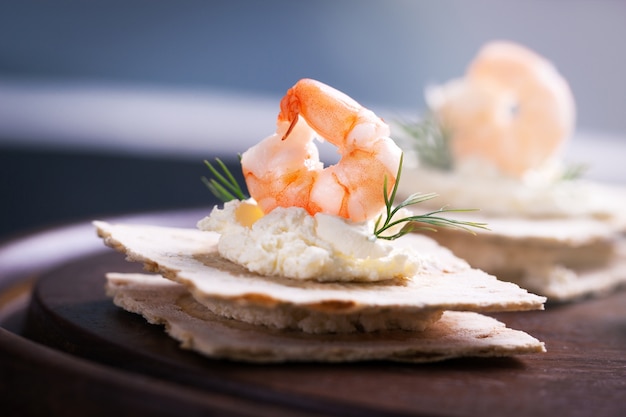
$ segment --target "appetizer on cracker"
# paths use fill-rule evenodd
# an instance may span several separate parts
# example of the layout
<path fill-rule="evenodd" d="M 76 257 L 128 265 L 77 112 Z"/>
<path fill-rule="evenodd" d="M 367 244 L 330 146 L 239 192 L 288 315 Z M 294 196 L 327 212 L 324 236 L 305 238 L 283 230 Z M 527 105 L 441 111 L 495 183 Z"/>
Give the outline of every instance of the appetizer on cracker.
<path fill-rule="evenodd" d="M 435 190 L 446 204 L 480 207 L 481 214 L 472 218 L 490 223 L 490 231 L 471 239 L 448 229 L 431 235 L 474 266 L 555 300 L 565 301 L 608 291 L 626 282 L 626 263 L 622 233 L 626 228 L 626 218 L 622 208 L 626 202 L 626 190 L 583 180 L 583 166 L 564 163 L 562 153 L 575 128 L 575 103 L 567 82 L 549 61 L 521 45 L 499 41 L 485 45 L 471 63 L 463 77 L 426 90 L 426 99 L 430 113 L 417 123 L 404 124 L 406 156 L 403 175 L 410 180 L 400 184 L 400 194 Z"/>
<path fill-rule="evenodd" d="M 402 152 L 390 137 L 389 128 L 380 118 L 344 94 L 318 81 L 303 79 L 290 89 L 281 103 L 276 132 L 241 155 L 241 164 L 250 198 L 225 167 L 209 166 L 215 178 L 205 181 L 216 194 L 229 201 L 216 208 L 193 229 L 93 222 L 105 243 L 158 275 L 108 274 L 107 292 L 118 306 L 142 315 L 151 323 L 165 324 L 166 331 L 185 346 L 211 357 L 260 362 L 390 360 L 425 362 L 463 356 L 504 356 L 545 351 L 543 343 L 521 331 L 506 328 L 503 324 L 479 312 L 541 310 L 546 299 L 474 268 L 426 236 L 410 233 L 415 227 L 482 228 L 483 224 L 446 218 L 447 209 L 416 214 L 407 210 L 433 196 L 416 194 L 395 205 L 402 164 Z M 323 167 L 313 141 L 317 136 L 337 146 L 342 158 L 335 166 Z"/>

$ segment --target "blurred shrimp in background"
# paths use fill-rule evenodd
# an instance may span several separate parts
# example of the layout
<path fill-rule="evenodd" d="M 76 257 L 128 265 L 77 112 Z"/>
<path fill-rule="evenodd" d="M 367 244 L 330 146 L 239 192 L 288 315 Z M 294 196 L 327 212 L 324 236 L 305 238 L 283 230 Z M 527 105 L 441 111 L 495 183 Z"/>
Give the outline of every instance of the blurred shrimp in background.
<path fill-rule="evenodd" d="M 457 76 L 482 44 L 498 38 L 518 42 L 549 58 L 569 82 L 577 104 L 577 132 L 569 150 L 592 167 L 588 174 L 602 180 L 626 182 L 626 175 L 617 158 L 626 148 L 626 82 L 626 51 L 621 44 L 626 37 L 626 3 L 608 0 L 503 2 L 495 0 L 462 1 L 358 0 L 295 2 L 286 0 L 250 1 L 59 1 L 52 3 L 27 0 L 0 4 L 0 236 L 55 224 L 126 212 L 206 205 L 212 201 L 199 178 L 206 174 L 202 160 L 217 156 L 235 161 L 238 154 L 275 130 L 278 100 L 299 78 L 310 77 L 335 86 L 387 119 L 416 115 L 425 109 L 423 88 Z M 332 160 L 331 150 L 321 155 Z"/>

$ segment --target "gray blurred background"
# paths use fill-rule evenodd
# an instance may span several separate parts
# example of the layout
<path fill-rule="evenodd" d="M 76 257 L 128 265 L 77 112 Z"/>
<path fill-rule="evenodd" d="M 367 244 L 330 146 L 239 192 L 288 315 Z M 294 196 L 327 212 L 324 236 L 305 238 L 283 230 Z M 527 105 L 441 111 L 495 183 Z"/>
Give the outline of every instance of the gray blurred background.
<path fill-rule="evenodd" d="M 570 83 L 577 101 L 578 135 L 571 147 L 594 163 L 596 179 L 626 180 L 621 160 L 626 130 L 626 2 L 615 0 L 536 0 L 532 1 L 460 0 L 420 1 L 398 0 L 323 0 L 304 2 L 283 0 L 145 1 L 21 1 L 0 1 L 0 165 L 2 204 L 0 235 L 109 213 L 200 205 L 211 202 L 197 178 L 205 174 L 201 160 L 215 156 L 227 157 L 242 151 L 272 131 L 280 97 L 301 77 L 316 78 L 344 91 L 384 116 L 419 113 L 423 108 L 424 86 L 460 76 L 481 45 L 496 38 L 520 42 L 551 60 Z"/>

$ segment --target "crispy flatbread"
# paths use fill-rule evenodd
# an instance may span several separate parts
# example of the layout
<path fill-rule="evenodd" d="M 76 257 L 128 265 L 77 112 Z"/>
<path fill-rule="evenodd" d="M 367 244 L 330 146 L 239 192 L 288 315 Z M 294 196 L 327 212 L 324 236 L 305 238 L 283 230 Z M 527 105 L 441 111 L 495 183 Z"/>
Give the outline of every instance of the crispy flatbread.
<path fill-rule="evenodd" d="M 443 230 L 428 235 L 475 267 L 496 275 L 500 279 L 513 282 L 531 291 L 548 297 L 550 301 L 566 302 L 590 296 L 602 295 L 626 284 L 626 240 L 613 226 L 602 220 L 588 218 L 584 219 L 528 219 L 513 217 L 499 217 L 484 219 L 474 217 L 473 221 L 487 221 L 491 230 L 474 236 L 454 230 Z"/>
<path fill-rule="evenodd" d="M 107 291 L 117 305 L 128 311 L 142 315 L 150 323 L 164 325 L 168 334 L 180 342 L 183 348 L 190 349 L 212 358 L 263 363 L 295 361 L 318 362 L 348 362 L 370 360 L 384 360 L 410 362 L 432 362 L 459 357 L 493 357 L 545 352 L 544 344 L 523 332 L 506 328 L 500 321 L 472 312 L 444 312 L 441 318 L 423 332 L 413 332 L 397 330 L 368 333 L 326 334 L 309 334 L 304 332 L 279 330 L 250 324 L 217 316 L 193 298 L 184 286 L 154 275 L 110 273 L 107 277 Z"/>
<path fill-rule="evenodd" d="M 544 297 L 534 295 L 512 283 L 503 282 L 479 270 L 473 269 L 429 238 L 415 234 L 398 240 L 404 245 L 411 245 L 431 261 L 415 276 L 378 283 L 323 283 L 312 281 L 300 281 L 277 277 L 260 276 L 220 257 L 216 248 L 218 234 L 191 229 L 136 225 L 113 225 L 102 222 L 95 222 L 98 233 L 107 245 L 126 254 L 128 260 L 144 263 L 145 268 L 184 285 L 197 301 L 211 307 L 219 299 L 251 308 L 286 311 L 293 315 L 326 314 L 331 321 L 339 315 L 355 314 L 373 318 L 387 311 L 418 317 L 425 312 L 428 325 L 432 320 L 432 314 L 438 315 L 445 310 L 487 312 L 543 309 Z M 330 329 L 319 323 L 294 326 L 306 332 L 347 331 L 340 329 Z M 258 324 L 255 319 L 236 318 Z M 364 330 L 378 330 L 375 326 Z M 294 328 L 291 325 L 275 327 Z M 353 330 L 359 330 L 360 323 Z M 419 330 L 418 326 L 410 329 Z"/>

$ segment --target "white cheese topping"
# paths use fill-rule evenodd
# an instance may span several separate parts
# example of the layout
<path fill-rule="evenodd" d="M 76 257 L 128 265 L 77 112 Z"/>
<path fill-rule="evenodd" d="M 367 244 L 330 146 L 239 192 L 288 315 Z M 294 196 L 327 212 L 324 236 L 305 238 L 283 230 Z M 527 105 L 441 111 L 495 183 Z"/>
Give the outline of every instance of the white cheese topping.
<path fill-rule="evenodd" d="M 560 170 L 555 164 L 530 172 L 521 180 L 499 174 L 484 163 L 473 163 L 469 161 L 459 166 L 453 171 L 441 171 L 421 167 L 406 157 L 399 189 L 400 195 L 407 195 L 417 192 L 436 192 L 440 197 L 429 202 L 436 205 L 467 209 L 480 209 L 481 213 L 488 216 L 555 217 L 561 218 L 590 217 L 623 223 L 620 206 L 626 202 L 626 192 L 618 188 L 583 180 L 560 180 L 555 177 Z"/>
<path fill-rule="evenodd" d="M 277 208 L 263 216 L 253 200 L 225 202 L 223 209 L 214 208 L 210 215 L 198 222 L 198 229 L 221 233 L 217 249 L 221 256 L 244 267 L 253 272 L 268 276 L 279 276 L 303 280 L 373 282 L 414 275 L 422 265 L 419 256 L 409 248 L 396 247 L 389 242 L 377 239 L 372 235 L 373 225 L 369 222 L 353 223 L 340 217 L 319 213 L 312 217 L 303 209 L 295 207 L 287 208 Z"/>

